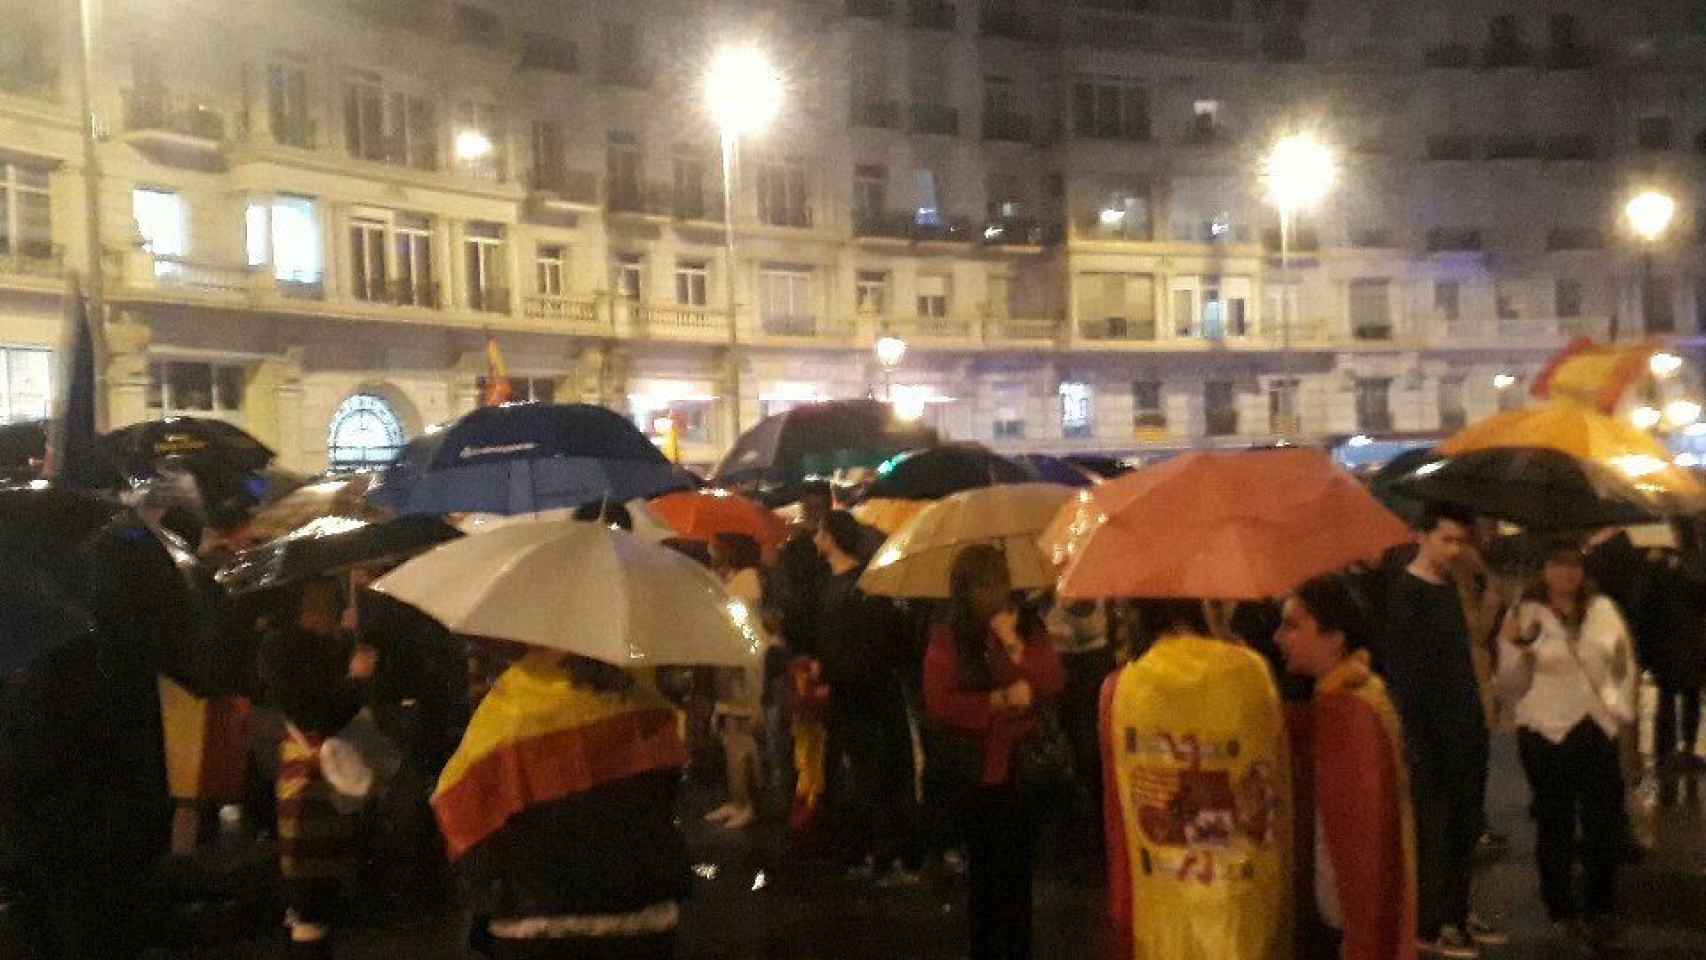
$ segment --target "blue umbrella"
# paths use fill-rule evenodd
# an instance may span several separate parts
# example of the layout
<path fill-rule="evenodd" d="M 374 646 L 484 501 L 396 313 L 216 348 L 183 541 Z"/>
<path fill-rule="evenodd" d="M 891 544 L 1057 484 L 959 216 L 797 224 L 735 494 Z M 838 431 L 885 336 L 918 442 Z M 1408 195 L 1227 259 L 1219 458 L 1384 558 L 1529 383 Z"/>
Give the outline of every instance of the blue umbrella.
<path fill-rule="evenodd" d="M 1013 458 L 1033 472 L 1038 480 L 1076 488 L 1082 488 L 1094 485 L 1098 480 L 1088 470 L 1060 457 L 1045 454 L 1027 453 Z"/>
<path fill-rule="evenodd" d="M 489 513 L 511 515 L 566 508 L 602 500 L 625 501 L 692 487 L 684 472 L 672 463 L 627 419 L 605 408 L 591 405 L 524 404 L 477 409 L 437 434 L 409 445 L 397 465 L 386 473 L 368 496 L 376 503 L 399 514 Z"/>

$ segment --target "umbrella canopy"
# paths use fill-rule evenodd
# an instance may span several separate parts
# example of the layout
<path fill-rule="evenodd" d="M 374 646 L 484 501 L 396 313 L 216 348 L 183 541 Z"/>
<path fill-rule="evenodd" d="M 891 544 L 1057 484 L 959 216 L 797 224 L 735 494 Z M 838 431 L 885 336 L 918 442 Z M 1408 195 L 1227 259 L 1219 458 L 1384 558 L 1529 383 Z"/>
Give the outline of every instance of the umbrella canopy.
<path fill-rule="evenodd" d="M 373 589 L 419 608 L 454 632 L 565 651 L 625 667 L 689 664 L 752 667 L 763 650 L 754 612 L 729 597 L 719 580 L 706 568 L 675 551 L 596 524 L 571 522 L 516 524 L 448 543 L 420 556 L 379 580 Z"/>
<path fill-rule="evenodd" d="M 261 542 L 283 537 L 317 519 L 324 517 L 337 517 L 369 522 L 375 522 L 386 518 L 385 512 L 366 500 L 365 495 L 372 480 L 371 474 L 354 474 L 345 476 L 328 477 L 307 483 L 257 510 L 251 518 L 248 527 L 249 534 Z"/>
<path fill-rule="evenodd" d="M 787 527 L 780 517 L 761 504 L 745 497 L 720 490 L 686 491 L 667 494 L 650 502 L 650 512 L 682 538 L 697 541 L 709 541 L 721 533 L 742 534 L 752 537 L 762 547 L 774 547 L 787 538 Z"/>
<path fill-rule="evenodd" d="M 1418 500 L 1451 503 L 1536 530 L 1573 530 L 1642 523 L 1664 516 L 1696 512 L 1706 508 L 1706 495 L 1696 481 L 1662 459 L 1620 459 L 1611 464 L 1577 457 L 1549 448 L 1504 447 L 1474 451 L 1424 465 L 1394 483 L 1395 491 Z"/>
<path fill-rule="evenodd" d="M 1062 458 L 1069 463 L 1086 470 L 1104 480 L 1116 478 L 1132 472 L 1133 467 L 1115 457 L 1087 454 L 1072 454 Z"/>
<path fill-rule="evenodd" d="M 1259 600 L 1281 595 L 1309 579 L 1373 557 L 1410 537 L 1405 524 L 1374 500 L 1358 482 L 1321 451 L 1295 448 L 1229 453 L 1191 453 L 1104 484 L 1082 495 L 1094 501 L 1101 516 L 1083 535 L 1058 584 L 1059 596 L 1071 599 L 1123 597 Z"/>
<path fill-rule="evenodd" d="M 1541 448 L 1554 450 L 1579 458 L 1607 461 L 1636 456 L 1650 457 L 1668 461 L 1671 456 L 1658 440 L 1620 419 L 1571 403 L 1553 403 L 1493 415 L 1468 426 L 1439 445 L 1438 453 L 1449 456 L 1496 448 Z"/>
<path fill-rule="evenodd" d="M 735 489 L 754 489 L 766 505 L 779 506 L 798 499 L 798 484 L 809 477 L 828 478 L 841 469 L 874 467 L 901 452 L 935 446 L 940 441 L 934 430 L 897 419 L 889 405 L 870 399 L 803 404 L 763 420 L 743 434 L 709 476 L 712 484 Z"/>
<path fill-rule="evenodd" d="M 1100 482 L 1102 478 L 1088 469 L 1063 458 L 1044 454 L 1029 453 L 1020 455 L 1013 459 L 1030 471 L 1035 479 L 1042 482 L 1077 488 L 1088 487 Z"/>
<path fill-rule="evenodd" d="M 133 483 L 155 476 L 162 461 L 181 463 L 192 471 L 210 469 L 239 474 L 252 474 L 264 470 L 275 458 L 276 453 L 246 432 L 222 420 L 191 417 L 173 417 L 162 420 L 136 424 L 104 434 L 97 443 L 102 455 L 127 479 Z"/>
<path fill-rule="evenodd" d="M 873 498 L 936 500 L 964 490 L 1006 483 L 1022 483 L 1034 479 L 1025 467 L 976 444 L 953 444 L 902 454 L 879 467 L 877 480 L 869 487 L 868 495 Z"/>
<path fill-rule="evenodd" d="M 865 500 L 852 508 L 850 512 L 860 523 L 878 530 L 887 535 L 891 535 L 931 504 L 930 500 L 874 498 Z"/>
<path fill-rule="evenodd" d="M 870 594 L 897 597 L 943 599 L 950 597 L 950 573 L 960 550 L 969 544 L 988 543 L 999 546 L 1005 554 L 1014 589 L 1041 589 L 1052 585 L 1055 571 L 1038 546 L 1038 536 L 1074 494 L 1071 488 L 1049 483 L 1025 483 L 972 489 L 929 504 L 895 532 L 875 556 L 860 580 L 860 587 Z"/>
<path fill-rule="evenodd" d="M 47 423 L 43 421 L 28 421 L 0 426 L 0 482 L 26 482 L 37 478 L 46 453 L 47 443 Z"/>
<path fill-rule="evenodd" d="M 40 486 L 0 490 L 0 595 L 6 598 L 0 605 L 0 671 L 14 670 L 92 630 L 92 618 L 75 599 L 84 592 L 80 581 L 88 572 L 79 548 L 119 512 L 116 505 L 76 490 Z"/>
<path fill-rule="evenodd" d="M 1413 522 L 1419 519 L 1425 506 L 1423 502 L 1397 488 L 1398 483 L 1424 465 L 1442 458 L 1434 447 L 1418 447 L 1398 454 L 1366 478 L 1370 491 L 1382 504 L 1408 522 Z"/>
<path fill-rule="evenodd" d="M 344 571 L 354 566 L 390 557 L 414 554 L 463 534 L 438 518 L 416 516 L 387 521 L 372 521 L 340 516 L 323 516 L 283 536 L 239 554 L 234 561 L 218 572 L 215 580 L 233 596 L 269 590 Z"/>
<path fill-rule="evenodd" d="M 506 515 L 541 512 L 606 499 L 619 502 L 691 486 L 682 473 L 627 419 L 605 408 L 591 405 L 521 404 L 477 409 L 430 438 L 407 446 L 397 466 L 387 471 L 369 495 L 377 503 L 399 514 L 493 513 Z"/>

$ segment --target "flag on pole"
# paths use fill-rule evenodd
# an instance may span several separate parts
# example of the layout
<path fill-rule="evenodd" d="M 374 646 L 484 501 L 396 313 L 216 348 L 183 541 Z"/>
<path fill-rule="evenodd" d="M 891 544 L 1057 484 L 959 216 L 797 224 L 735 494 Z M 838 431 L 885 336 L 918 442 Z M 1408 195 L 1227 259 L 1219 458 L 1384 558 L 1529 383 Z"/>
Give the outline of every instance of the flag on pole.
<path fill-rule="evenodd" d="M 510 400 L 512 392 L 507 370 L 498 344 L 494 336 L 488 335 L 486 347 L 487 372 L 481 398 L 480 405 L 484 407 L 502 405 Z"/>
<path fill-rule="evenodd" d="M 97 395 L 95 369 L 95 332 L 78 279 L 74 276 L 69 279 L 67 295 L 69 306 L 67 320 L 70 330 L 71 352 L 62 403 L 53 425 L 47 471 L 52 479 L 63 485 L 88 489 L 100 486 L 103 479 L 97 448 Z"/>

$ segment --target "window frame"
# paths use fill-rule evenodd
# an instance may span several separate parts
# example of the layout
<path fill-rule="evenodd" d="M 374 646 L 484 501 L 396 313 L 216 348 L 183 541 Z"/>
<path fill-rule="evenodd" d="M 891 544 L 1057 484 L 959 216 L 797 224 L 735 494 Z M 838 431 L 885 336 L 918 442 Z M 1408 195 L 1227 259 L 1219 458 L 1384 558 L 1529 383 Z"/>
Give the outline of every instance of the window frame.
<path fill-rule="evenodd" d="M 709 261 L 677 259 L 674 272 L 677 305 L 685 307 L 707 308 L 709 299 Z"/>
<path fill-rule="evenodd" d="M 5 218 L 0 224 L 0 256 L 30 259 L 47 259 L 52 257 L 54 248 L 51 180 L 52 170 L 45 166 L 37 166 L 11 161 L 0 161 L 0 214 Z M 31 254 L 26 246 L 32 241 L 25 237 L 23 228 L 26 222 L 19 198 L 25 196 L 45 198 L 47 214 L 45 239 L 34 241 L 41 245 L 39 254 Z M 24 180 L 25 171 L 34 171 L 42 177 L 42 184 L 38 186 Z"/>

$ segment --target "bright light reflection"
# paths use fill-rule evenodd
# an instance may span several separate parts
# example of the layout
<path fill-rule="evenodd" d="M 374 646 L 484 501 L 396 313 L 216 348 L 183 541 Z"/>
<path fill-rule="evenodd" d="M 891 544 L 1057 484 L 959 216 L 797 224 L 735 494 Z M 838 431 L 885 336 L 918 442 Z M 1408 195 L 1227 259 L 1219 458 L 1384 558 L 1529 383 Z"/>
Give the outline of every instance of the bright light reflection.
<path fill-rule="evenodd" d="M 463 160 L 475 160 L 484 158 L 490 155 L 494 149 L 493 141 L 481 131 L 469 129 L 458 132 L 454 141 L 455 156 Z"/>
<path fill-rule="evenodd" d="M 1679 356 L 1666 352 L 1654 353 L 1649 360 L 1649 370 L 1655 377 L 1666 378 L 1677 373 L 1683 364 L 1683 359 Z"/>
<path fill-rule="evenodd" d="M 1653 456 L 1645 454 L 1636 454 L 1612 458 L 1610 462 L 1615 467 L 1631 478 L 1641 478 L 1662 471 L 1667 465 L 1665 461 Z"/>
<path fill-rule="evenodd" d="M 1671 425 L 1677 427 L 1683 427 L 1694 423 L 1700 419 L 1702 412 L 1702 404 L 1686 399 L 1678 399 L 1670 402 L 1664 407 L 1664 418 Z"/>
<path fill-rule="evenodd" d="M 1330 149 L 1309 134 L 1294 134 L 1280 139 L 1266 158 L 1263 168 L 1270 198 L 1281 210 L 1293 210 L 1318 203 L 1331 188 L 1337 174 L 1337 163 Z"/>
<path fill-rule="evenodd" d="M 779 111 L 782 97 L 782 80 L 764 54 L 753 46 L 727 48 L 719 52 L 711 67 L 706 88 L 707 101 L 713 116 L 724 136 L 737 136 L 757 132 L 767 127 Z"/>
<path fill-rule="evenodd" d="M 1515 385 L 1516 379 L 1513 375 L 1506 373 L 1498 373 L 1492 379 L 1492 384 L 1496 390 L 1505 390 Z"/>
<path fill-rule="evenodd" d="M 1691 468 L 1695 468 L 1701 466 L 1701 458 L 1693 453 L 1685 452 L 1679 454 L 1674 458 L 1674 462 L 1678 467 Z"/>
<path fill-rule="evenodd" d="M 1662 418 L 1661 412 L 1655 407 L 1643 405 L 1634 409 L 1630 415 L 1631 421 L 1640 429 L 1649 430 L 1657 426 Z"/>
<path fill-rule="evenodd" d="M 1669 226 L 1675 214 L 1676 204 L 1672 197 L 1654 190 L 1646 190 L 1631 199 L 1626 206 L 1625 211 L 1634 230 L 1641 238 L 1649 242 L 1656 240 Z"/>

